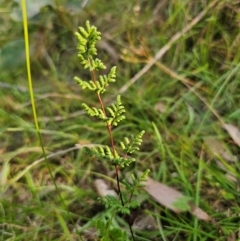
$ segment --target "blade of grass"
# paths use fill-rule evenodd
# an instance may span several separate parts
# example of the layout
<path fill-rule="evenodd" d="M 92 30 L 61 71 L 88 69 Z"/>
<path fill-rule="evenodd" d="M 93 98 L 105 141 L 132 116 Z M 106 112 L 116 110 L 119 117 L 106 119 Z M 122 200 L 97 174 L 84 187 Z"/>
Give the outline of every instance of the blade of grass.
<path fill-rule="evenodd" d="M 43 156 L 50 174 L 52 180 L 54 184 L 57 194 L 59 197 L 64 207 L 68 214 L 73 225 L 75 226 L 75 224 L 64 201 L 61 195 L 57 185 L 54 179 L 53 174 L 50 167 L 49 160 L 47 159 L 45 150 L 43 144 L 43 142 L 38 123 L 37 114 L 34 98 L 34 94 L 32 80 L 31 73 L 30 56 L 29 45 L 28 26 L 27 11 L 26 0 L 21 0 L 22 6 L 23 25 L 24 31 L 24 38 L 25 46 L 26 62 L 27 74 L 28 78 L 29 90 L 31 101 L 35 125 L 38 137 L 42 150 Z M 64 229 L 65 233 L 67 228 L 67 233 L 69 233 L 68 227 L 67 226 L 65 222 L 65 226 L 61 223 L 62 225 L 60 226 L 64 227 Z M 79 233 L 79 235 L 81 240 L 82 240 L 82 238 Z"/>
<path fill-rule="evenodd" d="M 61 226 L 66 236 L 67 237 L 69 238 L 66 240 L 74 240 L 72 237 L 70 232 L 67 226 L 66 222 L 58 210 L 55 210 L 56 215 L 58 219 L 59 223 Z"/>
<path fill-rule="evenodd" d="M 199 207 L 200 199 L 201 180 L 203 168 L 202 166 L 203 152 L 203 147 L 200 155 L 198 168 L 197 175 L 196 191 L 195 200 L 195 204 L 198 208 Z M 194 217 L 194 228 L 193 237 L 193 241 L 197 241 L 198 235 L 198 218 Z"/>

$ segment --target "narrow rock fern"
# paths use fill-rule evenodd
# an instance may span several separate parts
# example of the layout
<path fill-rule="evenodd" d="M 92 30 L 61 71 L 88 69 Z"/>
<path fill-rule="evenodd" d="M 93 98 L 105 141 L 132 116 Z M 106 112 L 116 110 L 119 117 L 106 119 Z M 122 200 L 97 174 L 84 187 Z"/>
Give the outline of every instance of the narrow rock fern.
<path fill-rule="evenodd" d="M 128 222 L 129 230 L 125 230 L 119 227 L 113 220 L 115 215 L 122 214 L 126 217 L 129 217 L 131 208 L 135 208 L 140 205 L 138 202 L 133 200 L 134 195 L 138 195 L 138 191 L 141 186 L 141 182 L 145 180 L 148 174 L 149 170 L 146 171 L 138 177 L 132 175 L 130 181 L 125 180 L 121 181 L 125 188 L 120 189 L 119 169 L 130 165 L 131 163 L 136 161 L 134 157 L 130 156 L 135 152 L 138 151 L 141 144 L 144 131 L 142 131 L 135 136 L 126 137 L 121 141 L 114 139 L 112 129 L 118 126 L 121 121 L 125 118 L 124 114 L 126 111 L 122 103 L 120 94 L 116 97 L 116 101 L 106 108 L 101 95 L 106 92 L 110 84 L 116 82 L 116 66 L 112 67 L 108 75 L 97 74 L 102 70 L 107 68 L 97 56 L 96 42 L 101 39 L 101 34 L 95 26 L 91 26 L 87 20 L 86 24 L 86 28 L 79 27 L 79 31 L 75 33 L 78 41 L 77 49 L 80 62 L 84 69 L 88 69 L 91 74 L 91 80 L 83 80 L 78 77 L 74 78 L 77 84 L 84 90 L 96 93 L 99 103 L 99 107 L 92 107 L 85 103 L 82 104 L 82 107 L 89 116 L 94 117 L 106 123 L 106 130 L 108 131 L 109 139 L 109 146 L 102 146 L 94 148 L 86 148 L 88 153 L 101 159 L 106 159 L 109 163 L 115 167 L 115 172 L 118 190 L 118 198 L 111 196 L 107 196 L 99 198 L 109 212 L 111 216 L 110 218 L 101 216 L 95 222 L 95 227 L 97 228 L 99 236 L 99 240 L 106 241 L 120 241 L 135 240 L 134 234 L 130 222 Z M 118 153 L 115 142 L 119 144 L 118 145 L 122 151 Z"/>

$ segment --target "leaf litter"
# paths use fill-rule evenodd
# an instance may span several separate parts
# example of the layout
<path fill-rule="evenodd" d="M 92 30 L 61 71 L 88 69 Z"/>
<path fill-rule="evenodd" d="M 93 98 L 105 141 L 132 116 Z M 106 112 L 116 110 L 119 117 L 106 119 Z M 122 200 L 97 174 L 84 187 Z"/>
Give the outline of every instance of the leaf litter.
<path fill-rule="evenodd" d="M 102 179 L 96 179 L 94 182 L 95 188 L 96 186 L 97 191 L 101 198 L 102 197 L 109 195 L 116 197 L 118 196 L 116 192 L 115 191 L 115 190 L 109 188 L 109 187 L 106 182 Z"/>
<path fill-rule="evenodd" d="M 216 138 L 210 137 L 212 138 L 204 138 L 204 142 L 206 146 L 213 155 L 219 158 L 220 158 L 220 160 L 216 160 L 216 163 L 218 167 L 226 172 L 225 176 L 226 176 L 227 179 L 233 182 L 237 182 L 237 179 L 235 174 L 226 167 L 227 166 L 223 164 L 221 159 L 226 160 L 230 165 L 237 162 L 238 159 L 237 156 L 233 155 L 229 150 L 224 144 L 221 140 L 219 140 Z"/>
<path fill-rule="evenodd" d="M 147 193 L 152 197 L 160 204 L 176 213 L 180 213 L 184 211 L 188 211 L 191 213 L 200 220 L 209 221 L 215 222 L 207 213 L 200 208 L 196 206 L 191 202 L 191 198 L 184 195 L 180 192 L 171 187 L 168 186 L 160 182 L 156 181 L 149 177 L 148 177 L 147 181 L 144 182 L 144 188 Z"/>
<path fill-rule="evenodd" d="M 222 125 L 223 127 L 228 133 L 236 144 L 240 147 L 240 130 L 238 128 L 231 124 L 227 124 L 225 123 Z"/>
<path fill-rule="evenodd" d="M 223 142 L 219 140 L 216 138 L 205 138 L 204 141 L 205 144 L 211 152 L 215 155 L 219 156 L 227 161 L 231 162 L 235 162 L 237 161 L 237 157 L 232 154 L 226 147 L 223 143 Z"/>
<path fill-rule="evenodd" d="M 179 191 L 160 182 L 156 181 L 149 177 L 142 183 L 146 192 L 161 205 L 167 208 L 176 213 L 180 213 L 183 212 L 188 211 L 200 220 L 216 223 L 216 221 L 212 218 L 203 210 L 195 205 L 194 204 L 191 197 L 186 196 Z M 133 223 L 133 227 L 140 230 L 144 230 L 155 229 L 157 225 L 156 224 L 153 217 L 145 214 L 138 215 L 135 219 Z M 95 182 L 95 186 L 100 196 L 112 195 L 115 196 L 117 195 L 115 191 L 109 187 L 107 183 L 102 179 L 96 179 Z"/>

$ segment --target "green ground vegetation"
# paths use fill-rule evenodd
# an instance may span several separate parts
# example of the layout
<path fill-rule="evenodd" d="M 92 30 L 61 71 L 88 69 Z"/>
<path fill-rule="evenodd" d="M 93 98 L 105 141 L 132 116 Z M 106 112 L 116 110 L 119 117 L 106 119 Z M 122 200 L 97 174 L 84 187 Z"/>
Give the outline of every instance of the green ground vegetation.
<path fill-rule="evenodd" d="M 74 32 L 88 20 L 102 33 L 102 38 L 97 46 L 100 57 L 109 70 L 112 66 L 117 65 L 117 81 L 111 88 L 111 94 L 104 97 L 104 102 L 110 105 L 119 93 L 126 109 L 125 117 L 119 130 L 113 131 L 114 139 L 121 140 L 130 133 L 136 134 L 145 129 L 143 143 L 137 157 L 137 162 L 121 173 L 121 178 L 130 172 L 135 173 L 149 169 L 151 178 L 170 186 L 188 196 L 212 218 L 214 222 L 201 221 L 187 212 L 177 214 L 160 205 L 143 191 L 141 209 L 135 210 L 136 215 L 146 213 L 154 218 L 157 227 L 153 230 L 135 230 L 136 240 L 193 241 L 238 240 L 240 237 L 239 146 L 223 128 L 223 123 L 228 123 L 240 128 L 240 83 L 239 70 L 240 66 L 239 31 L 240 21 L 239 2 L 226 0 L 196 1 L 192 0 L 176 1 L 146 1 L 142 0 L 102 1 L 47 0 L 38 5 L 28 0 L 28 25 L 33 86 L 39 126 L 49 166 L 44 159 L 34 122 L 27 79 L 23 32 L 20 1 L 2 1 L 0 7 L 0 44 L 1 48 L 0 95 L 0 191 L 0 240 L 99 240 L 89 226 L 96 217 L 103 214 L 107 217 L 108 211 L 97 200 L 98 195 L 94 185 L 94 180 L 101 178 L 108 181 L 116 189 L 113 172 L 115 168 L 83 152 L 83 145 L 108 144 L 109 140 L 104 123 L 94 122 L 83 111 L 81 105 L 84 101 L 91 106 L 98 106 L 98 99 L 93 95 L 81 90 L 74 80 L 74 76 L 79 76 L 84 79 L 91 79 L 89 73 L 80 67 L 76 49 L 77 41 Z M 128 229 L 124 216 L 116 214 L 114 222 L 121 227 Z M 48 166 L 52 172 L 57 187 L 56 191 Z M 79 233 L 83 226 L 85 232 Z"/>

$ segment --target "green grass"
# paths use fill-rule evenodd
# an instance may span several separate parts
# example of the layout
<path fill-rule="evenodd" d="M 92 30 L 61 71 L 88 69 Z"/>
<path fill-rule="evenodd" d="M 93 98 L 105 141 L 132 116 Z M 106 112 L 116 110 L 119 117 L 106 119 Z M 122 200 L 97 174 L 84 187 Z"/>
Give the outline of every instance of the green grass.
<path fill-rule="evenodd" d="M 158 228 L 155 232 L 142 231 L 136 237 L 140 240 L 164 240 L 168 241 L 199 240 L 226 240 L 233 234 L 238 240 L 240 203 L 239 184 L 226 178 L 225 172 L 235 173 L 239 181 L 239 164 L 227 162 L 213 155 L 203 143 L 204 138 L 211 137 L 222 141 L 228 150 L 239 158 L 239 148 L 222 128 L 219 120 L 212 111 L 216 110 L 221 120 L 240 127 L 239 100 L 240 96 L 239 65 L 240 60 L 239 41 L 239 17 L 237 11 L 238 6 L 232 1 L 217 1 L 213 7 L 207 9 L 207 3 L 212 1 L 161 1 L 157 4 L 153 1 L 89 1 L 83 10 L 76 8 L 72 11 L 67 7 L 75 1 L 60 1 L 57 7 L 44 7 L 38 15 L 29 20 L 29 38 L 32 51 L 31 58 L 32 77 L 36 108 L 44 147 L 54 179 L 64 202 L 59 198 L 42 153 L 34 123 L 25 67 L 24 53 L 11 47 L 15 40 L 23 40 L 22 22 L 13 21 L 9 14 L 16 5 L 8 1 L 4 1 L 0 18 L 2 23 L 0 30 L 1 55 L 0 145 L 1 160 L 0 181 L 0 240 L 85 240 L 75 231 L 78 226 L 88 227 L 96 216 L 105 212 L 96 200 L 97 196 L 93 182 L 99 176 L 111 181 L 113 168 L 98 160 L 89 158 L 82 149 L 74 148 L 75 144 L 90 144 L 109 143 L 104 124 L 95 123 L 80 111 L 82 101 L 96 106 L 97 99 L 81 91 L 72 79 L 75 75 L 85 77 L 89 75 L 79 67 L 76 49 L 76 41 L 73 33 L 88 20 L 102 32 L 103 39 L 118 55 L 116 60 L 109 50 L 99 46 L 99 53 L 104 62 L 118 67 L 117 80 L 112 96 L 105 96 L 105 102 L 110 103 L 123 87 L 151 61 L 153 56 L 164 46 L 169 44 L 170 39 L 190 23 L 205 8 L 206 14 L 174 43 L 169 48 L 159 60 L 122 93 L 122 101 L 128 111 L 126 115 L 127 119 L 119 131 L 114 132 L 116 140 L 120 140 L 131 130 L 136 133 L 143 129 L 147 132 L 136 165 L 126 171 L 136 172 L 151 169 L 150 176 L 155 179 L 175 188 L 190 197 L 220 225 L 198 220 L 189 213 L 176 214 L 158 204 L 150 198 L 145 199 L 141 207 L 155 218 Z M 156 106 L 160 103 L 164 105 L 166 111 L 160 112 Z M 217 161 L 225 164 L 225 171 L 218 168 Z M 122 218 L 117 217 L 118 222 L 127 227 Z"/>

